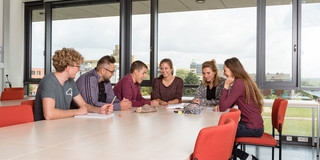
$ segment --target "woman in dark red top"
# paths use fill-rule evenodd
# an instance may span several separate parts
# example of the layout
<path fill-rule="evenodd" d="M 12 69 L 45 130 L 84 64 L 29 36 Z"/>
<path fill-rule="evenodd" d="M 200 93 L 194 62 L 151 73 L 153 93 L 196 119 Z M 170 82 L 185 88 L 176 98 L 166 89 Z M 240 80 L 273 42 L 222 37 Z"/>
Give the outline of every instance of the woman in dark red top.
<path fill-rule="evenodd" d="M 183 81 L 180 77 L 173 76 L 173 65 L 171 60 L 169 59 L 163 59 L 160 63 L 160 67 L 161 75 L 153 80 L 152 95 L 152 99 L 157 100 L 161 106 L 166 106 L 169 104 L 177 104 L 181 101 L 183 90 Z"/>
<path fill-rule="evenodd" d="M 227 59 L 224 64 L 224 74 L 227 78 L 225 82 L 224 88 L 220 100 L 220 111 L 224 111 L 229 108 L 233 106 L 235 102 L 238 106 L 238 107 L 241 112 L 241 118 L 239 123 L 237 129 L 236 137 L 261 137 L 264 131 L 263 120 L 261 114 L 263 110 L 263 102 L 261 94 L 256 84 L 245 70 L 241 63 L 237 58 L 233 57 L 234 58 Z M 237 155 L 241 160 L 250 159 L 258 159 L 252 155 L 237 149 Z"/>

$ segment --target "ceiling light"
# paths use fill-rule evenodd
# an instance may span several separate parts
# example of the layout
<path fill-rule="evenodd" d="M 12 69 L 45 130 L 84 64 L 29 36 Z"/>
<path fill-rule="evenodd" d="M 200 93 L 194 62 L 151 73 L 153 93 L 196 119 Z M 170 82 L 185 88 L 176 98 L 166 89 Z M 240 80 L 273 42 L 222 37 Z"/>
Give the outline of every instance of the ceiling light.
<path fill-rule="evenodd" d="M 204 0 L 196 0 L 197 3 L 204 3 L 206 1 Z"/>

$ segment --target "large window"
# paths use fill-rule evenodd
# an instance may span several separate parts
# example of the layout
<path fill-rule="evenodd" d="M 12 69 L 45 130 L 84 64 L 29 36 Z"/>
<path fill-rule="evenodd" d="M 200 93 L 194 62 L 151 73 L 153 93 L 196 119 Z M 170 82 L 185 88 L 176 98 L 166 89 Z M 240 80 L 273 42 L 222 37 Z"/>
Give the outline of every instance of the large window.
<path fill-rule="evenodd" d="M 144 62 L 148 67 L 148 69 L 147 76 L 145 80 L 150 80 L 150 0 L 146 0 L 142 1 L 138 0 L 134 0 L 132 4 L 132 58 L 132 62 L 136 60 L 140 60 Z"/>
<path fill-rule="evenodd" d="M 265 77 L 266 81 L 272 81 L 270 82 L 278 81 L 282 82 L 287 81 L 291 82 L 293 77 L 292 72 L 292 59 L 293 55 L 292 44 L 292 2 L 282 4 L 280 0 L 276 5 L 274 2 L 270 4 L 267 3 L 266 12 L 266 60 L 265 58 L 266 64 L 266 73 Z"/>
<path fill-rule="evenodd" d="M 320 55 L 318 52 L 318 43 L 320 39 L 320 0 L 306 0 L 305 3 L 302 3 L 302 15 L 301 22 L 302 20 L 301 37 L 301 86 L 305 87 L 320 88 L 320 73 L 319 71 L 320 67 L 319 58 L 320 60 Z M 320 91 L 310 91 L 312 92 L 320 97 Z"/>
<path fill-rule="evenodd" d="M 32 40 L 31 44 L 32 44 L 31 50 L 32 48 L 31 61 L 31 71 L 29 76 L 33 79 L 40 79 L 45 75 L 43 74 L 34 74 L 36 71 L 40 71 L 44 73 L 44 26 L 44 15 L 45 13 L 43 9 L 34 9 L 36 10 L 32 10 Z"/>
<path fill-rule="evenodd" d="M 52 54 L 56 50 L 60 49 L 64 47 L 73 48 L 78 51 L 83 55 L 85 60 L 81 67 L 77 77 L 86 72 L 95 68 L 99 59 L 106 55 L 113 55 L 116 59 L 116 68 L 115 75 L 111 79 L 111 83 L 116 83 L 119 79 L 119 8 L 119 3 L 109 3 L 107 4 L 90 5 L 71 7 L 53 8 L 52 13 Z"/>
<path fill-rule="evenodd" d="M 159 49 L 158 60 L 160 61 L 164 58 L 169 58 L 173 60 L 175 71 L 175 75 L 183 78 L 185 84 L 199 84 L 202 79 L 202 71 L 201 66 L 203 62 L 215 59 L 219 69 L 219 74 L 223 77 L 223 64 L 226 59 L 233 57 L 238 57 L 254 80 L 256 76 L 256 19 L 256 1 L 252 0 L 245 6 L 242 4 L 231 4 L 227 3 L 225 6 L 221 6 L 212 1 L 207 1 L 202 4 L 191 1 L 185 4 L 178 0 L 164 1 L 159 0 Z M 193 96 L 195 89 L 192 91 L 185 89 L 184 96 Z M 242 5 L 241 8 L 236 8 L 238 5 Z"/>

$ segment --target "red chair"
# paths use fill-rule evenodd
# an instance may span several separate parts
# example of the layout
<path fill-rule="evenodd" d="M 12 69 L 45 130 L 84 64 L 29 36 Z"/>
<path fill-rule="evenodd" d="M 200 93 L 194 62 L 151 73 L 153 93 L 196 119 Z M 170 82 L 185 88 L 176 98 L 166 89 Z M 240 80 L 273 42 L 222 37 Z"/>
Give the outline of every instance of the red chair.
<path fill-rule="evenodd" d="M 14 125 L 31 122 L 34 122 L 34 120 L 32 108 L 30 105 L 18 105 L 14 106 L 8 106 L 0 107 L 0 127 L 11 126 L 9 125 Z"/>
<path fill-rule="evenodd" d="M 26 93 L 22 90 L 18 91 L 3 91 L 1 95 L 1 101 L 6 100 L 12 100 L 23 99 L 24 97 L 24 93 Z"/>
<path fill-rule="evenodd" d="M 222 114 L 220 118 L 218 125 L 219 123 L 219 125 L 224 123 L 227 118 L 231 118 L 236 124 L 237 126 L 238 124 L 241 113 L 241 111 L 240 110 L 235 108 L 232 108 L 228 111 L 230 112 L 224 113 Z"/>
<path fill-rule="evenodd" d="M 230 112 L 224 113 L 222 114 L 219 121 L 218 125 L 224 124 L 223 123 L 227 120 L 225 119 L 231 118 L 236 124 L 235 133 L 236 135 L 237 128 L 239 121 L 241 113 L 241 111 L 240 110 L 235 108 L 232 108 L 228 111 Z M 232 148 L 228 151 L 228 155 L 229 153 L 231 156 L 232 152 L 233 148 Z M 235 135 L 233 141 L 233 143 L 235 139 Z M 233 145 L 231 146 L 233 147 Z"/>
<path fill-rule="evenodd" d="M 229 151 L 233 149 L 234 140 L 236 132 L 235 131 L 237 127 L 235 122 L 230 118 L 229 118 L 222 124 L 217 126 L 209 127 L 201 129 L 198 135 L 196 142 L 192 159 L 195 160 L 226 160 L 231 157 L 231 153 Z"/>
<path fill-rule="evenodd" d="M 267 146 L 272 147 L 272 160 L 274 159 L 274 147 L 279 148 L 279 160 L 281 160 L 282 138 L 282 129 L 286 111 L 288 101 L 283 99 L 275 99 L 272 109 L 272 125 L 273 127 L 272 131 L 272 135 L 269 134 L 264 132 L 261 138 L 253 137 L 242 137 L 236 138 L 235 143 L 237 143 L 237 145 L 242 144 L 249 144 L 254 145 Z M 276 141 L 274 137 L 275 137 L 275 130 L 276 128 L 279 134 L 279 142 Z"/>
<path fill-rule="evenodd" d="M 32 106 L 32 110 L 34 108 L 34 104 L 35 100 L 25 100 L 27 101 L 23 101 L 22 100 L 21 105 L 28 105 Z"/>
<path fill-rule="evenodd" d="M 25 92 L 24 88 L 20 87 L 16 87 L 14 88 L 4 88 L 4 91 L 24 91 Z"/>

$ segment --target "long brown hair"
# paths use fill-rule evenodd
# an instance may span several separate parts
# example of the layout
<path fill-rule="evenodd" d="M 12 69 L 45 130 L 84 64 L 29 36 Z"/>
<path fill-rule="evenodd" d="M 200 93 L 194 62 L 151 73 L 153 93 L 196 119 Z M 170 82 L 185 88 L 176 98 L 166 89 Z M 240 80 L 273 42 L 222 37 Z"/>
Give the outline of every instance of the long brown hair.
<path fill-rule="evenodd" d="M 258 106 L 260 110 L 261 114 L 263 110 L 263 101 L 261 93 L 256 84 L 245 70 L 244 68 L 238 59 L 234 57 L 231 58 L 226 60 L 224 63 L 225 66 L 228 67 L 235 77 L 235 79 L 237 79 L 239 78 L 243 80 L 245 87 L 246 96 L 246 100 L 249 104 L 250 98 L 250 93 L 253 98 L 254 104 Z"/>
<path fill-rule="evenodd" d="M 211 69 L 212 71 L 216 73 L 214 78 L 212 82 L 213 84 L 214 88 L 215 87 L 217 86 L 220 79 L 220 76 L 218 74 L 218 70 L 217 68 L 215 59 L 210 60 L 212 61 L 207 61 L 202 64 L 202 69 L 207 68 L 207 67 Z M 208 81 L 204 80 L 205 78 L 203 77 L 202 83 L 206 88 L 211 82 L 206 82 Z"/>

